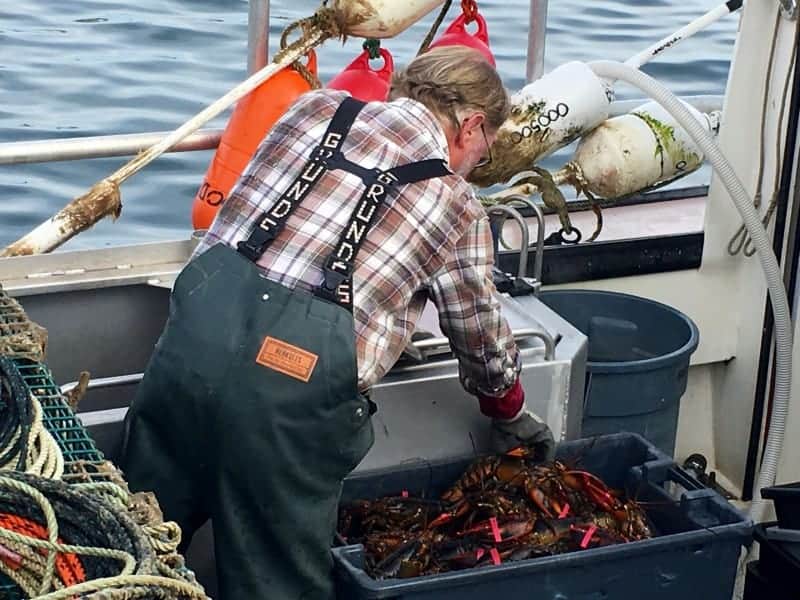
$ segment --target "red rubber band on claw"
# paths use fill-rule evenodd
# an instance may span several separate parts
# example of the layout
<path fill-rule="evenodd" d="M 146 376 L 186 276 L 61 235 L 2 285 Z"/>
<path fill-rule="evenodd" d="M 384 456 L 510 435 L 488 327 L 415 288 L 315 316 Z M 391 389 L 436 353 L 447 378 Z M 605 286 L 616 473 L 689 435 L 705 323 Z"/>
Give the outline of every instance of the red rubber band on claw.
<path fill-rule="evenodd" d="M 500 565 L 502 561 L 498 551 L 497 548 L 492 548 L 490 551 L 490 555 L 492 559 L 493 564 L 496 565 Z"/>
<path fill-rule="evenodd" d="M 591 541 L 592 537 L 597 530 L 598 529 L 596 525 L 591 525 L 586 532 L 580 544 L 581 549 L 586 549 Z"/>
<path fill-rule="evenodd" d="M 404 498 L 408 498 L 409 496 L 409 495 L 408 491 L 404 489 L 404 490 L 401 491 L 401 496 Z"/>
<path fill-rule="evenodd" d="M 489 522 L 494 541 L 498 543 L 502 541 L 502 538 L 496 517 L 489 518 Z"/>
<path fill-rule="evenodd" d="M 484 555 L 485 554 L 485 550 L 483 548 L 479 548 L 476 553 L 476 560 L 480 560 Z"/>
<path fill-rule="evenodd" d="M 563 519 L 567 517 L 569 513 L 570 509 L 570 504 L 566 503 L 560 512 L 558 516 L 559 519 Z"/>

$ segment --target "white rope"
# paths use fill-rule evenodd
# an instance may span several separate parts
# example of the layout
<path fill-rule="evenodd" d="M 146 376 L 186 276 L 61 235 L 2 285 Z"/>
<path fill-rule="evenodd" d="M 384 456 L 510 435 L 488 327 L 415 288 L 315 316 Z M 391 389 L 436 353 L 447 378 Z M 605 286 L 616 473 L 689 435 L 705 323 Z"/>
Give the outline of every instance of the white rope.
<path fill-rule="evenodd" d="M 62 453 L 56 441 L 51 434 L 44 426 L 42 418 L 43 410 L 39 401 L 32 393 L 30 397 L 32 412 L 32 422 L 28 436 L 27 453 L 25 459 L 23 472 L 51 479 L 61 479 L 64 471 L 64 461 Z M 0 466 L 0 471 L 17 470 L 17 465 L 19 458 L 19 452 L 8 458 L 7 462 Z M 14 445 L 20 437 L 22 429 L 21 424 L 8 445 Z"/>

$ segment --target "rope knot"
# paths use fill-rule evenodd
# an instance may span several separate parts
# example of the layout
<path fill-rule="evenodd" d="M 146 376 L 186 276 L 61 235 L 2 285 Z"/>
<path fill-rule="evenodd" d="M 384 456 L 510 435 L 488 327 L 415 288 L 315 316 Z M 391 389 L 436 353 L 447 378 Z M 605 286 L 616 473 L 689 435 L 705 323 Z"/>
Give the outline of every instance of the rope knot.
<path fill-rule="evenodd" d="M 466 23 L 474 22 L 478 14 L 478 9 L 476 0 L 462 0 L 461 5 L 463 14 L 465 18 Z"/>
<path fill-rule="evenodd" d="M 377 59 L 381 57 L 380 49 L 381 47 L 380 39 L 370 38 L 363 41 L 362 48 L 367 51 L 370 59 Z"/>
<path fill-rule="evenodd" d="M 280 42 L 280 52 L 284 53 L 291 45 L 301 42 L 309 36 L 314 26 L 312 19 L 302 19 L 292 23 L 285 28 L 281 35 Z M 292 63 L 291 67 L 302 76 L 312 89 L 320 89 L 322 85 L 316 74 L 311 72 L 301 61 L 297 60 Z M 288 42 L 288 35 L 298 28 L 302 31 L 300 39 L 290 45 Z M 313 50 L 311 50 L 307 56 L 309 56 Z"/>

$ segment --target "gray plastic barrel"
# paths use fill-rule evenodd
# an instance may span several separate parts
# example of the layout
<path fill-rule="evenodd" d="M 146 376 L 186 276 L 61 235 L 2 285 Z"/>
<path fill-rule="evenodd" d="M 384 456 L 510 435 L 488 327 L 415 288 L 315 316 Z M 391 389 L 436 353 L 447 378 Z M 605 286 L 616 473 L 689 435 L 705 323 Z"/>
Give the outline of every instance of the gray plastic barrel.
<path fill-rule="evenodd" d="M 695 324 L 686 315 L 667 305 L 632 295 L 610 292 L 586 290 L 554 290 L 542 292 L 539 299 L 588 336 L 588 356 L 582 428 L 582 437 L 626 431 L 638 433 L 670 456 L 674 454 L 680 399 L 686 390 L 689 360 L 699 341 L 699 333 Z"/>

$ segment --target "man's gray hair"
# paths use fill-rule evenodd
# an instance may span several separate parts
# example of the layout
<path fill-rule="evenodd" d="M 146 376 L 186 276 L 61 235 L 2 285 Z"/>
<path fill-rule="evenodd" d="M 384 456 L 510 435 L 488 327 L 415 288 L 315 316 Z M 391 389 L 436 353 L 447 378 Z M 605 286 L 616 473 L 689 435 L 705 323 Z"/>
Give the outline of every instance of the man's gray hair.
<path fill-rule="evenodd" d="M 445 46 L 432 49 L 412 60 L 405 69 L 395 72 L 392 79 L 389 95 L 390 100 L 406 97 L 419 101 L 439 116 L 450 120 L 457 130 L 459 126 L 459 112 L 469 108 L 483 112 L 486 116 L 486 126 L 496 131 L 509 116 L 510 106 L 508 95 L 496 70 L 479 51 L 465 46 Z"/>

